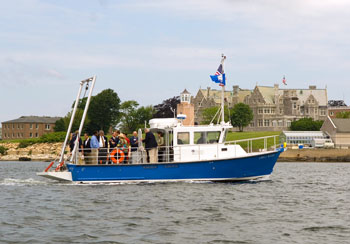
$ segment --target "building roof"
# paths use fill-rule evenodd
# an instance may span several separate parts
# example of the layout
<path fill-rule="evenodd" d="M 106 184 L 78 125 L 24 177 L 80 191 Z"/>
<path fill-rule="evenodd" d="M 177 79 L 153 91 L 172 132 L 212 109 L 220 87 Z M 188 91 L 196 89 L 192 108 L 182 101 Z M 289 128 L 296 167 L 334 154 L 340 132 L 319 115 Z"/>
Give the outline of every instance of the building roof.
<path fill-rule="evenodd" d="M 190 94 L 187 90 L 186 88 L 181 94 Z"/>
<path fill-rule="evenodd" d="M 54 123 L 62 117 L 57 117 L 39 116 L 21 116 L 20 118 L 3 122 L 1 123 L 46 123 L 51 124 L 49 123 Z"/>
<path fill-rule="evenodd" d="M 336 131 L 342 133 L 350 133 L 350 119 L 338 118 L 330 118 L 333 123 L 336 127 Z"/>
<path fill-rule="evenodd" d="M 258 88 L 266 103 L 270 104 L 274 103 L 274 98 L 275 92 L 274 87 L 260 86 L 258 86 Z"/>
<path fill-rule="evenodd" d="M 282 96 L 285 90 L 291 91 L 295 91 L 296 95 L 299 99 L 301 105 L 305 104 L 307 100 L 310 96 L 311 94 L 318 102 L 320 107 L 321 106 L 327 106 L 328 102 L 327 94 L 327 90 L 325 89 L 279 89 L 278 91 L 278 95 Z M 260 92 L 264 98 L 265 102 L 269 104 L 274 103 L 275 90 L 274 87 L 264 86 L 257 86 Z"/>
<path fill-rule="evenodd" d="M 216 103 L 221 103 L 221 90 L 211 89 L 209 91 L 209 97 L 207 96 L 208 94 L 208 90 L 206 89 L 200 89 L 200 90 L 205 98 L 208 99 L 212 98 L 215 102 Z M 225 91 L 224 94 L 224 98 L 228 99 L 227 100 L 232 97 L 232 91 Z"/>
<path fill-rule="evenodd" d="M 282 133 L 286 135 L 287 137 L 291 136 L 296 137 L 303 137 L 307 136 L 309 137 L 324 136 L 324 132 L 322 131 L 283 131 Z"/>

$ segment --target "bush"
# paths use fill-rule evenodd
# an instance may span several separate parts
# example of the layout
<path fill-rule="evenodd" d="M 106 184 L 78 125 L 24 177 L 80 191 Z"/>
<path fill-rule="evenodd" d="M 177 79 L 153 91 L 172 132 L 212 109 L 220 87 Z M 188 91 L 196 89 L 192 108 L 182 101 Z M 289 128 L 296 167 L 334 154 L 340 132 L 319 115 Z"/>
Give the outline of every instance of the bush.
<path fill-rule="evenodd" d="M 5 155 L 8 149 L 5 147 L 4 146 L 0 146 L 0 153 L 1 155 Z"/>
<path fill-rule="evenodd" d="M 66 132 L 55 132 L 51 133 L 45 134 L 39 138 L 39 142 L 41 143 L 45 143 L 45 142 L 49 143 L 58 142 L 63 142 L 65 138 L 66 134 Z"/>
<path fill-rule="evenodd" d="M 319 121 L 315 121 L 311 118 L 303 118 L 292 122 L 290 128 L 293 131 L 319 131 L 322 126 L 323 122 L 324 121 L 317 120 Z"/>

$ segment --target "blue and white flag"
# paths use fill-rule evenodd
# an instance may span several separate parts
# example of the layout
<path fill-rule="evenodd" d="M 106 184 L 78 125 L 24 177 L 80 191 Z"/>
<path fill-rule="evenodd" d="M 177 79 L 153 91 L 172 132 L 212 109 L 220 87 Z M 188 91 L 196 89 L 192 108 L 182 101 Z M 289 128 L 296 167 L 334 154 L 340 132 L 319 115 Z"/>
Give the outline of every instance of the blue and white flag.
<path fill-rule="evenodd" d="M 219 86 L 224 86 L 226 85 L 226 81 L 225 74 L 223 69 L 223 65 L 221 64 L 220 64 L 215 74 L 214 75 L 210 75 L 211 78 L 213 82 L 218 83 L 219 83 Z"/>

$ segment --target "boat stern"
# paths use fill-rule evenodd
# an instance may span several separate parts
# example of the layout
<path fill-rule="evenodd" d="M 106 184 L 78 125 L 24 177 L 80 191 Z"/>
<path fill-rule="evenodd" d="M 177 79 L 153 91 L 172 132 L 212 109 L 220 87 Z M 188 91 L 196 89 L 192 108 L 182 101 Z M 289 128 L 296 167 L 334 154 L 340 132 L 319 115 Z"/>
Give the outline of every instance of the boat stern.
<path fill-rule="evenodd" d="M 44 172 L 46 171 L 37 173 L 38 176 L 44 177 L 52 180 L 65 181 L 72 181 L 72 176 L 71 172 L 67 171 L 58 171 L 60 172 L 52 171 Z"/>

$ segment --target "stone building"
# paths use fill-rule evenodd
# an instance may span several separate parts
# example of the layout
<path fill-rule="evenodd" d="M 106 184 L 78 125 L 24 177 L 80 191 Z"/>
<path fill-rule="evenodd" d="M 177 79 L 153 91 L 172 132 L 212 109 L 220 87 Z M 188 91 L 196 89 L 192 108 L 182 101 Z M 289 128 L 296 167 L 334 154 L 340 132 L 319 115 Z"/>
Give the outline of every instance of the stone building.
<path fill-rule="evenodd" d="M 267 86 L 257 86 L 252 90 L 242 89 L 237 86 L 233 86 L 233 91 L 225 91 L 225 105 L 231 108 L 237 103 L 242 102 L 249 105 L 253 111 L 254 115 L 254 119 L 251 123 L 245 130 L 264 131 L 268 130 L 277 131 L 288 130 L 291 122 L 306 117 L 310 117 L 316 120 L 325 120 L 327 116 L 327 89 L 317 89 L 316 86 L 309 86 L 309 89 L 280 89 L 277 83 L 273 87 Z M 195 109 L 195 122 L 199 123 L 202 120 L 201 113 L 203 109 L 214 106 L 219 106 L 221 102 L 221 91 L 208 88 L 206 89 L 199 89 L 196 96 L 192 99 Z"/>
<path fill-rule="evenodd" d="M 315 120 L 325 120 L 327 116 L 327 89 L 317 89 L 316 86 L 309 86 L 309 89 L 279 89 L 279 85 L 275 84 L 274 87 L 260 86 L 256 86 L 250 95 L 246 96 L 244 102 L 250 106 L 254 114 L 254 118 L 247 130 L 259 130 L 263 131 L 267 130 L 274 131 L 287 130 L 290 126 L 292 121 L 307 117 L 313 118 Z"/>
<path fill-rule="evenodd" d="M 20 118 L 8 121 L 2 122 L 2 140 L 19 139 L 36 138 L 41 136 L 47 133 L 54 132 L 55 122 L 61 117 L 53 117 L 25 116 L 21 116 Z"/>

